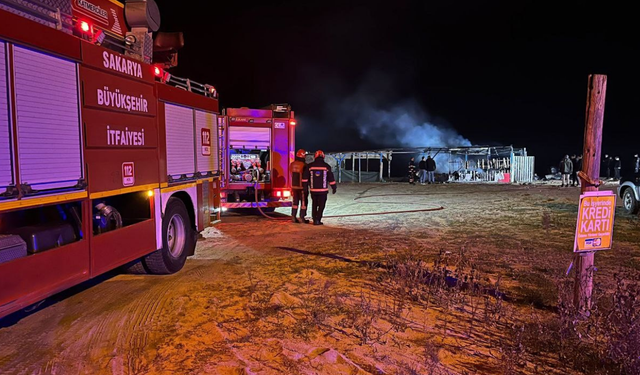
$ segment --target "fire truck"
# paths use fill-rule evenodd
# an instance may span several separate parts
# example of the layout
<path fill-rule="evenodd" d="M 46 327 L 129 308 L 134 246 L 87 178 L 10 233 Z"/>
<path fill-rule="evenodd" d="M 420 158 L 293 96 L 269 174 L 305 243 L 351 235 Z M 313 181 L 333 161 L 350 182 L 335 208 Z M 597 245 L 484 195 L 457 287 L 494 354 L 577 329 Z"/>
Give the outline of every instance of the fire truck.
<path fill-rule="evenodd" d="M 19 310 L 57 292 L 123 265 L 138 273 L 168 274 L 181 270 L 187 256 L 194 253 L 197 233 L 220 218 L 220 156 L 218 120 L 220 116 L 217 92 L 212 86 L 173 76 L 164 70 L 177 64 L 177 51 L 183 44 L 182 34 L 159 34 L 159 11 L 153 0 L 128 0 L 125 5 L 114 0 L 0 0 L 0 317 Z M 242 115 L 235 113 L 229 119 L 227 146 L 239 151 L 233 126 Z M 263 140 L 256 138 L 242 146 L 254 147 L 248 154 L 262 156 Z M 284 189 L 280 174 L 285 171 L 277 169 L 269 178 L 271 186 Z M 281 166 L 285 163 L 272 154 L 263 162 Z M 268 122 L 254 120 L 255 128 L 266 129 Z M 280 132 L 273 119 L 268 131 Z M 272 141 L 269 147 L 286 147 Z"/>
<path fill-rule="evenodd" d="M 294 158 L 296 120 L 290 106 L 286 104 L 274 105 L 261 109 L 237 108 L 226 108 L 219 119 L 220 133 L 222 170 L 221 193 L 222 209 L 252 208 L 270 212 L 279 207 L 290 207 L 291 188 L 289 178 L 289 167 Z"/>

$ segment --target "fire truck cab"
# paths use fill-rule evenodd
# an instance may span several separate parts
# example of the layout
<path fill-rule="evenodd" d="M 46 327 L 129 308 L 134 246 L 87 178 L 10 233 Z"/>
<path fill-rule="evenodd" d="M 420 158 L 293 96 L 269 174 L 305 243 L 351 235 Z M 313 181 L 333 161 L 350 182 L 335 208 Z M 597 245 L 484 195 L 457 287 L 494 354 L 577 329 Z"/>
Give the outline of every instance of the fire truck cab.
<path fill-rule="evenodd" d="M 257 208 L 267 211 L 271 211 L 278 207 L 291 207 L 291 185 L 289 167 L 294 158 L 296 120 L 289 104 L 273 104 L 263 109 L 237 108 L 226 108 L 219 120 L 220 131 L 222 170 L 221 205 L 223 209 L 236 208 Z"/>

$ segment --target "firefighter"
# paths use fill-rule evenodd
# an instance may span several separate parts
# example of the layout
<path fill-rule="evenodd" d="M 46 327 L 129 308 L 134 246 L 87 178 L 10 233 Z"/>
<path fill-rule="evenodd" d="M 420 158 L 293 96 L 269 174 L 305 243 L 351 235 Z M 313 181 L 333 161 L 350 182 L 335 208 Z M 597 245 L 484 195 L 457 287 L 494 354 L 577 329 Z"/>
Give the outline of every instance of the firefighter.
<path fill-rule="evenodd" d="M 303 149 L 299 149 L 296 154 L 296 159 L 290 164 L 292 195 L 292 222 L 297 223 L 310 223 L 305 217 L 307 213 L 308 199 L 308 190 L 304 188 L 303 179 L 304 174 L 307 172 L 307 165 L 305 161 L 306 151 Z M 297 215 L 298 207 L 300 207 L 300 220 L 297 219 Z"/>
<path fill-rule="evenodd" d="M 614 166 L 614 176 L 615 180 L 620 180 L 621 176 L 621 161 L 619 157 L 617 156 L 615 157 Z"/>
<path fill-rule="evenodd" d="M 408 165 L 408 171 L 409 183 L 413 185 L 414 183 L 415 185 L 416 170 L 415 161 L 414 157 L 411 157 L 411 158 Z"/>
<path fill-rule="evenodd" d="M 312 200 L 312 216 L 314 225 L 323 225 L 322 220 L 323 213 L 327 199 L 329 187 L 331 187 L 333 195 L 337 189 L 336 183 L 330 166 L 324 160 L 325 155 L 323 151 L 319 150 L 315 154 L 315 159 L 312 163 L 308 164 L 303 176 L 303 183 L 306 191 L 310 191 Z"/>

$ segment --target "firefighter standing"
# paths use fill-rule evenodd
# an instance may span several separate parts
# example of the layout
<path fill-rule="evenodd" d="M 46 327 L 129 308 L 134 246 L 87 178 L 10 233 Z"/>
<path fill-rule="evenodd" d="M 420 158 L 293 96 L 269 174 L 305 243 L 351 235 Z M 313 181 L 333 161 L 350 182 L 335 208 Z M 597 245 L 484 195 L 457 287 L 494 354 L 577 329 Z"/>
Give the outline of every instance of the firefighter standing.
<path fill-rule="evenodd" d="M 307 212 L 308 200 L 308 191 L 304 187 L 303 180 L 307 167 L 305 160 L 306 152 L 303 148 L 297 151 L 295 161 L 292 162 L 290 166 L 291 174 L 292 200 L 292 222 L 297 223 L 306 223 L 310 222 L 305 218 Z M 297 219 L 297 214 L 299 205 L 300 207 L 300 220 Z"/>
<path fill-rule="evenodd" d="M 415 160 L 412 156 L 409 162 L 408 167 L 409 183 L 411 184 L 415 184 L 416 171 Z"/>
<path fill-rule="evenodd" d="M 319 150 L 315 154 L 315 159 L 312 163 L 308 164 L 303 176 L 303 184 L 306 191 L 310 191 L 312 200 L 312 216 L 314 225 L 323 225 L 322 218 L 327 199 L 329 187 L 331 187 L 333 195 L 337 189 L 336 183 L 330 166 L 324 160 L 325 154 Z"/>

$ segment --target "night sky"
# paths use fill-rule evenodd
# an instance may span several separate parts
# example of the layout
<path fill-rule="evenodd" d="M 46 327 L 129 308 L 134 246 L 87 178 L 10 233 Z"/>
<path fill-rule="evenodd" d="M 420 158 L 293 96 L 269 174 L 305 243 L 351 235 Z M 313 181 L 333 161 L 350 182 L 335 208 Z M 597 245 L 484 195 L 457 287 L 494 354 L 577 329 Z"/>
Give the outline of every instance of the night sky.
<path fill-rule="evenodd" d="M 624 167 L 630 167 L 632 154 L 640 151 L 639 115 L 637 111 L 639 75 L 637 15 L 627 7 L 607 3 L 518 1 L 500 2 L 459 1 L 263 1 L 259 6 L 237 2 L 156 0 L 162 13 L 162 31 L 184 31 L 186 45 L 179 55 L 179 66 L 171 71 L 177 75 L 212 84 L 219 90 L 222 107 L 260 107 L 273 103 L 290 102 L 299 120 L 296 145 L 310 149 L 322 148 L 326 151 L 360 150 L 386 146 L 404 146 L 386 137 L 364 137 L 352 112 L 369 110 L 350 103 L 361 103 L 360 96 L 366 97 L 366 106 L 402 108 L 403 103 L 412 102 L 428 115 L 428 121 L 454 130 L 473 144 L 510 145 L 527 148 L 529 154 L 536 156 L 537 172 L 542 173 L 551 164 L 556 165 L 564 153 L 582 153 L 587 78 L 590 73 L 608 74 L 608 82 L 603 141 L 604 151 L 622 157 Z"/>

